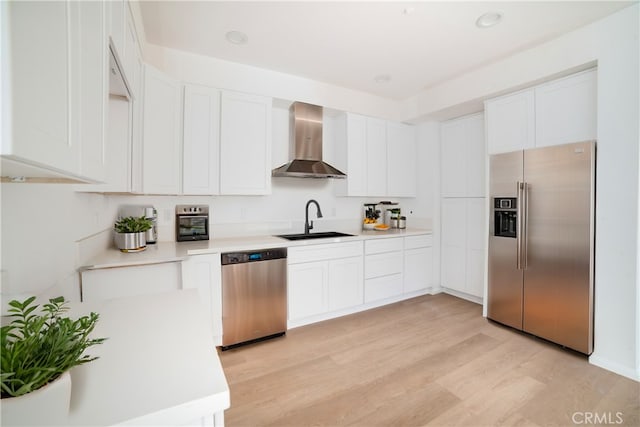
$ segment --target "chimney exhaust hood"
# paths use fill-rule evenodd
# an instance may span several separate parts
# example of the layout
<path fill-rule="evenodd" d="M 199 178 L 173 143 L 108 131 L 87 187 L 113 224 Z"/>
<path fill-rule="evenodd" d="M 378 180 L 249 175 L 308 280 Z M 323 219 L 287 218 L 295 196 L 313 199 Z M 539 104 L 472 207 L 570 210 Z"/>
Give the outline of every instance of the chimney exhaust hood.
<path fill-rule="evenodd" d="M 299 102 L 294 102 L 290 108 L 290 117 L 291 161 L 282 166 L 272 170 L 272 177 L 324 178 L 346 178 L 345 174 L 332 166 L 322 161 L 322 133 L 323 107 Z"/>

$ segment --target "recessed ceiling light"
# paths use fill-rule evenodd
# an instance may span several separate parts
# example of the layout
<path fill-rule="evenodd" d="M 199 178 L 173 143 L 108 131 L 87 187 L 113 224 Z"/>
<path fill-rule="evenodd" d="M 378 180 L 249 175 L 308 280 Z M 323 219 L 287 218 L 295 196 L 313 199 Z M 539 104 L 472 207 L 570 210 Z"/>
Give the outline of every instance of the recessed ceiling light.
<path fill-rule="evenodd" d="M 375 76 L 374 79 L 375 82 L 380 84 L 385 83 L 387 83 L 391 81 L 391 76 L 388 74 L 382 74 Z"/>
<path fill-rule="evenodd" d="M 410 15 L 414 13 L 415 12 L 415 8 L 413 7 L 405 7 L 402 12 L 405 15 Z"/>
<path fill-rule="evenodd" d="M 225 36 L 227 40 L 231 43 L 240 45 L 245 44 L 248 42 L 248 37 L 245 33 L 238 31 L 235 30 L 227 32 Z"/>
<path fill-rule="evenodd" d="M 499 12 L 488 12 L 480 16 L 476 21 L 476 26 L 480 28 L 489 28 L 494 26 L 501 22 L 503 15 Z"/>

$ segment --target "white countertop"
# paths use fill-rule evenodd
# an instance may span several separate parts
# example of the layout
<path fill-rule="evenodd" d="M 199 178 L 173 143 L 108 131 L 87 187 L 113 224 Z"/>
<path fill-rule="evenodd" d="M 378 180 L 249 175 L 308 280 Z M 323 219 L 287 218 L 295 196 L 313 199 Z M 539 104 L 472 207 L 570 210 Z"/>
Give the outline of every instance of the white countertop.
<path fill-rule="evenodd" d="M 72 393 L 68 425 L 182 425 L 227 409 L 230 405 L 229 389 L 212 338 L 212 333 L 195 290 L 186 290 L 151 295 L 72 305 L 71 316 L 75 317 L 94 311 L 101 315 L 92 336 L 108 338 L 104 343 L 87 349 L 87 353 L 101 358 L 72 370 Z"/>
<path fill-rule="evenodd" d="M 291 241 L 271 235 L 218 238 L 213 237 L 210 241 L 184 242 L 161 242 L 147 245 L 147 250 L 136 253 L 124 253 L 116 249 L 108 249 L 89 261 L 86 266 L 82 266 L 79 270 L 97 269 L 150 264 L 168 262 L 179 262 L 192 255 L 208 254 L 247 250 L 256 250 L 279 247 L 290 247 L 373 239 L 410 236 L 412 235 L 431 234 L 431 230 L 414 228 L 405 229 L 390 229 L 385 231 L 365 230 L 348 230 L 343 232 L 354 235 L 345 237 L 333 238 L 309 239 L 305 240 Z M 300 231 L 293 231 L 289 233 L 280 234 L 292 234 Z"/>

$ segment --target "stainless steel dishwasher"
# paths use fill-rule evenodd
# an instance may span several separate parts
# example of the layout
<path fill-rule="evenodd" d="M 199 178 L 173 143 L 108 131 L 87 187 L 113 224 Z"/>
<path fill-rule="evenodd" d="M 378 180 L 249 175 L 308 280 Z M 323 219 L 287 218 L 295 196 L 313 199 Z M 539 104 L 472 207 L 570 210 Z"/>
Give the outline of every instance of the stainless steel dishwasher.
<path fill-rule="evenodd" d="M 283 335 L 286 333 L 287 319 L 287 248 L 275 248 L 262 250 L 223 253 L 221 257 L 222 271 L 222 308 L 223 330 L 222 351 L 240 345 Z"/>

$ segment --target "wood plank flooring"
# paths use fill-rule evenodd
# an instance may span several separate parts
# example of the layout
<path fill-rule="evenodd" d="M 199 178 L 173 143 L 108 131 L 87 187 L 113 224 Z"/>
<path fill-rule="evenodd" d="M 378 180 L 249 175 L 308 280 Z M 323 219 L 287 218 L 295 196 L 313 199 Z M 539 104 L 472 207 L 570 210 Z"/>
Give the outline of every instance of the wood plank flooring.
<path fill-rule="evenodd" d="M 481 316 L 481 306 L 444 294 L 416 298 L 376 309 L 291 330 L 282 338 L 222 352 L 220 356 L 231 391 L 231 408 L 224 413 L 227 426 L 332 426 L 343 425 L 366 426 L 501 426 L 640 425 L 640 384 L 589 364 L 585 357 L 488 321 Z"/>

